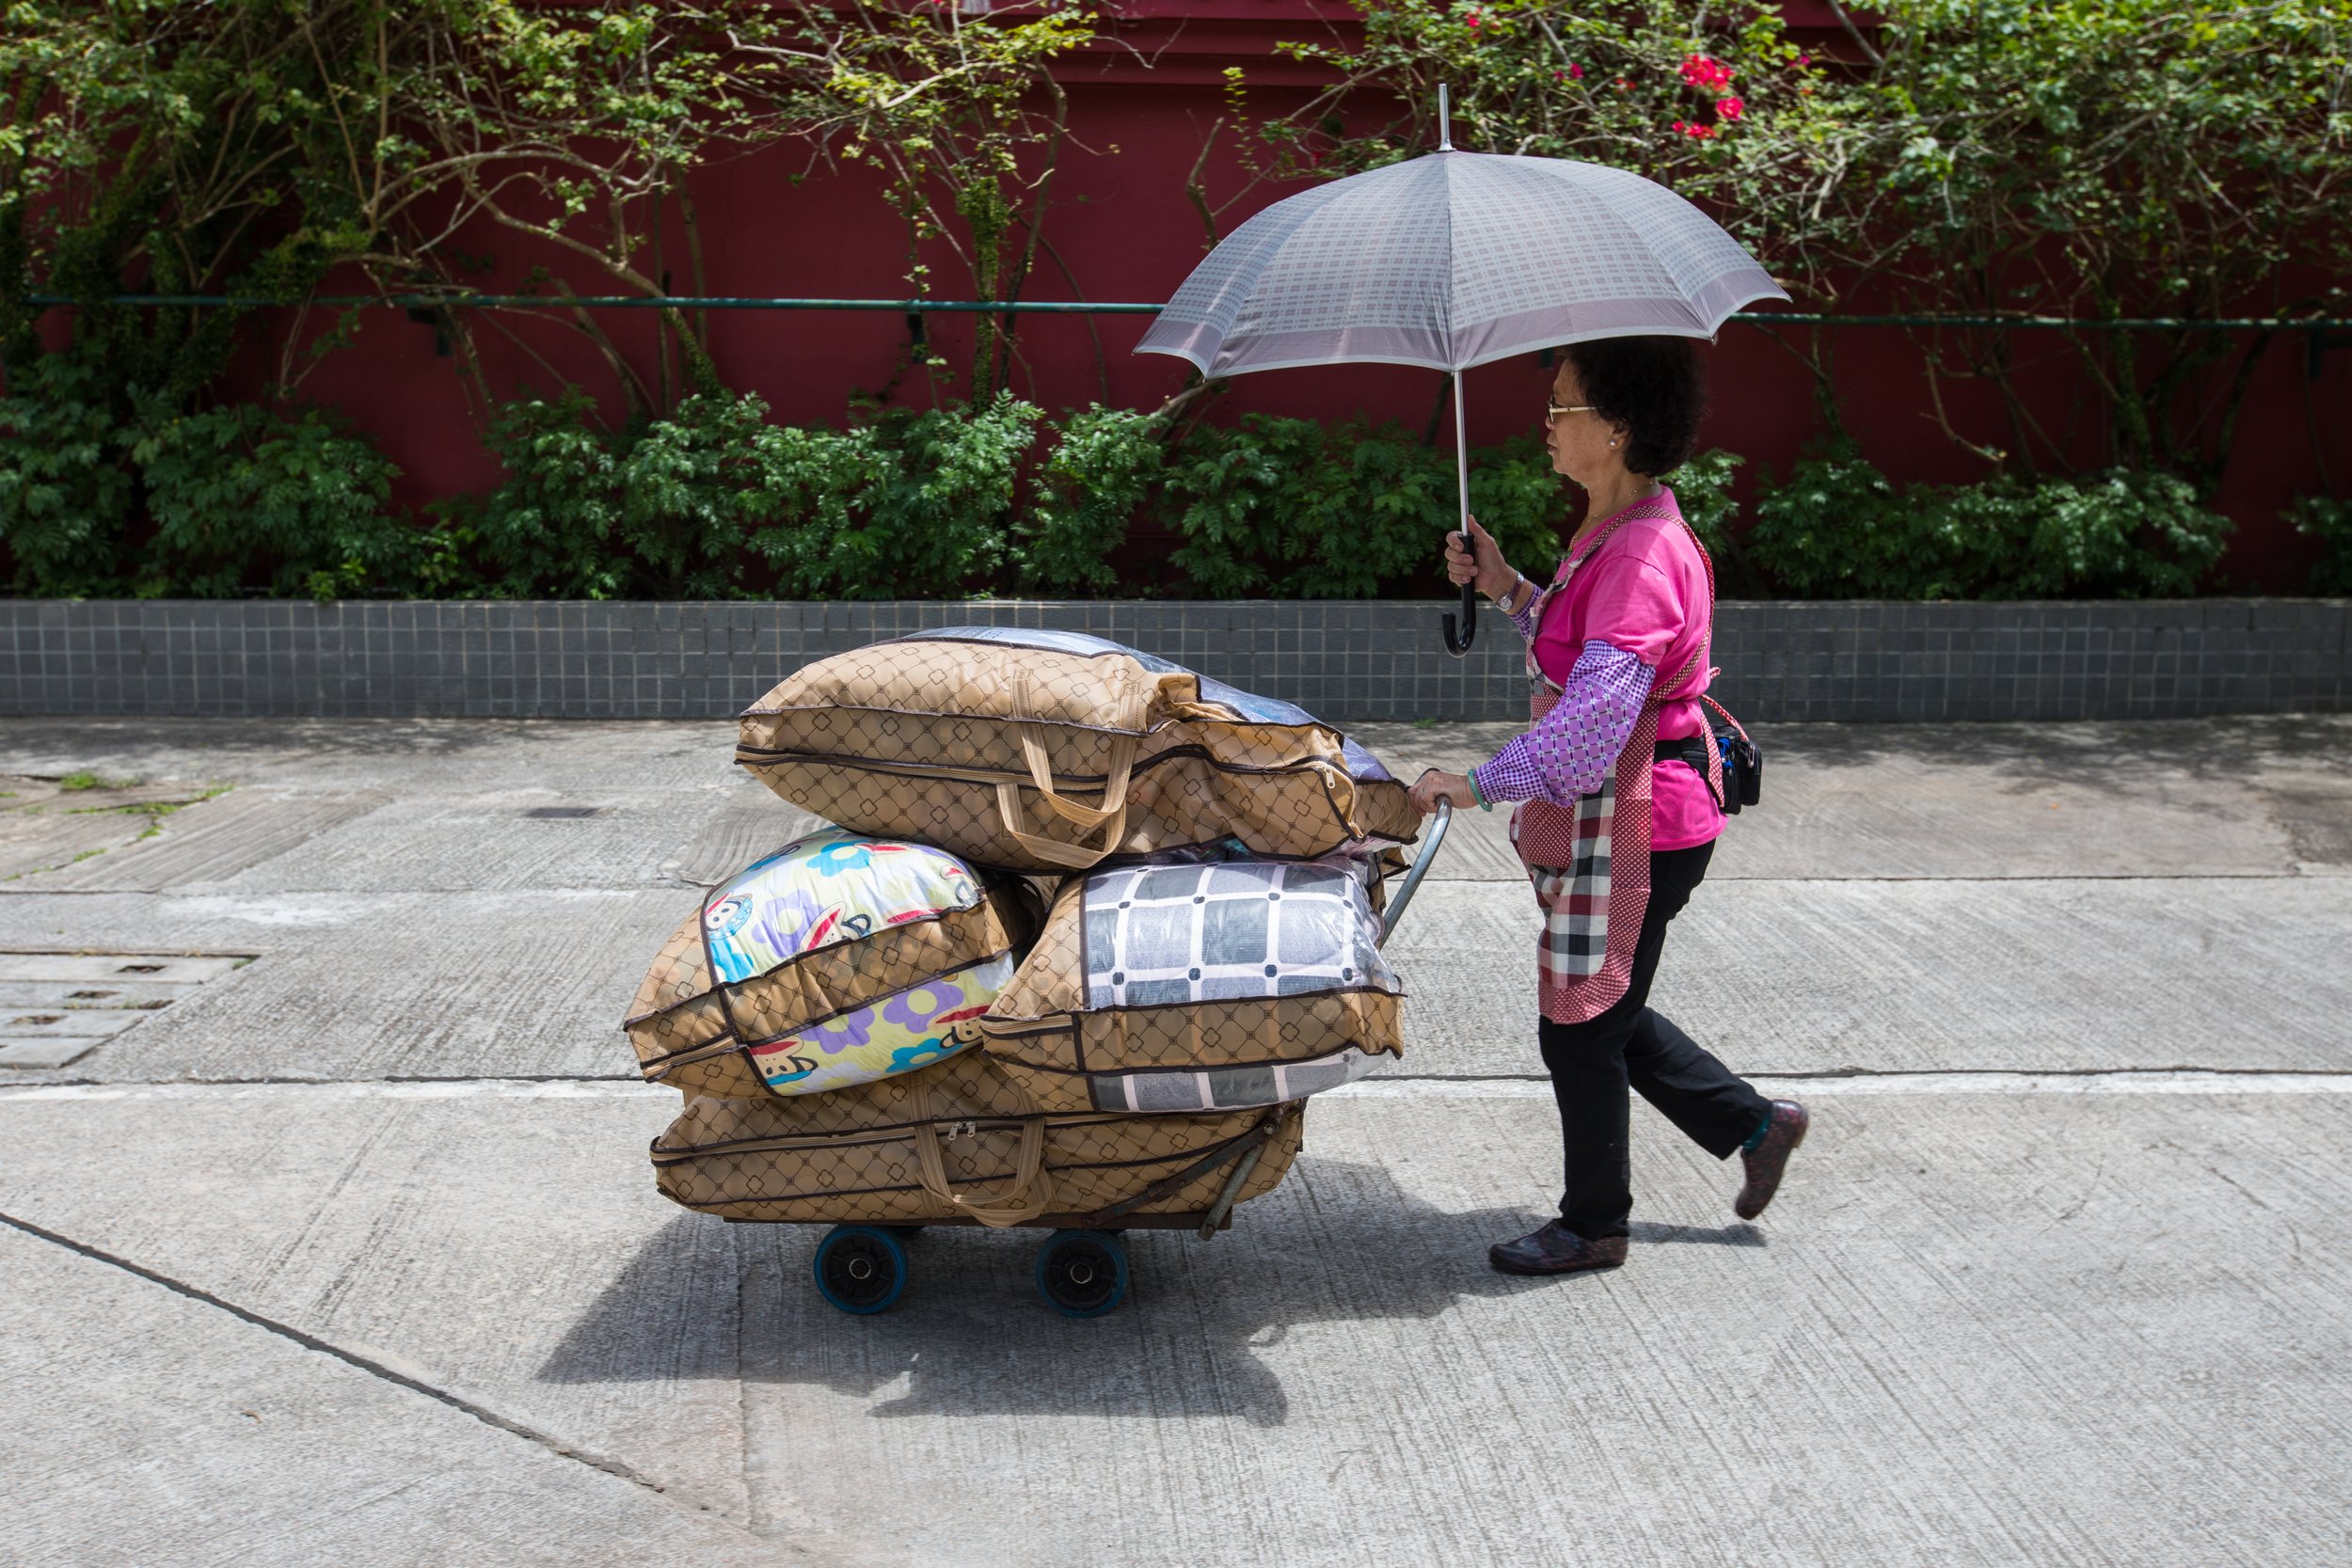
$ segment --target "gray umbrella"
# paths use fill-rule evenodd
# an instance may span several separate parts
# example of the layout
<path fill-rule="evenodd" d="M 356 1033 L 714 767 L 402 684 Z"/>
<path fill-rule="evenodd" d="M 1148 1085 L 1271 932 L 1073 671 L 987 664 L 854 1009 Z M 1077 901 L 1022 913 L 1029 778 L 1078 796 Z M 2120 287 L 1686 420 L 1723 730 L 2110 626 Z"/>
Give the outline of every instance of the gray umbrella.
<path fill-rule="evenodd" d="M 1641 334 L 1708 338 L 1744 303 L 1788 297 L 1734 239 L 1690 203 L 1655 182 L 1617 168 L 1565 160 L 1459 152 L 1447 143 L 1436 153 L 1349 177 L 1288 198 L 1249 218 L 1192 273 L 1140 341 L 1137 351 L 1180 356 L 1211 378 L 1263 370 L 1346 362 L 1413 364 L 1454 372 L 1461 511 L 1468 516 L 1468 459 L 1459 372 L 1516 354 L 1583 340 Z M 1465 654 L 1475 632 L 1475 595 L 1464 588 L 1462 630 L 1445 617 L 1448 648 Z"/>

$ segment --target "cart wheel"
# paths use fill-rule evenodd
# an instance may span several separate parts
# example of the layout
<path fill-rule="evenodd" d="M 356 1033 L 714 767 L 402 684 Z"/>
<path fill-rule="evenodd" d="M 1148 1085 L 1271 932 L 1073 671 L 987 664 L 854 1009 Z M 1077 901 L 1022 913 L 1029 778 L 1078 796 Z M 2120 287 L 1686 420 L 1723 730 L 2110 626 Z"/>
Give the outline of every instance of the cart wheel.
<path fill-rule="evenodd" d="M 878 1313 L 889 1307 L 902 1292 L 908 1276 L 908 1261 L 902 1243 L 885 1229 L 865 1226 L 839 1226 L 829 1231 L 818 1243 L 812 1268 L 817 1289 L 828 1303 L 844 1312 L 862 1315 Z"/>
<path fill-rule="evenodd" d="M 1129 1285 L 1129 1267 L 1125 1245 L 1116 1235 L 1097 1230 L 1057 1230 L 1041 1246 L 1036 1268 L 1036 1282 L 1041 1292 L 1057 1311 L 1072 1318 L 1091 1318 L 1108 1312 L 1122 1300 Z"/>

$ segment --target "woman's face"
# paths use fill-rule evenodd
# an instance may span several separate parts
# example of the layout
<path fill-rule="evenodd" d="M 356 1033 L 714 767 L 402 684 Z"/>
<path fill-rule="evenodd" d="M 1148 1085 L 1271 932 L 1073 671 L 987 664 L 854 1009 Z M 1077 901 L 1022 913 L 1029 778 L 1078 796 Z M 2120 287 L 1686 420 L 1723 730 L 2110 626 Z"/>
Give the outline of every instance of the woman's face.
<path fill-rule="evenodd" d="M 1589 490 L 1624 473 L 1623 428 L 1608 422 L 1595 412 L 1565 412 L 1549 419 L 1545 441 L 1555 470 Z M 1587 403 L 1573 365 L 1563 359 L 1549 392 L 1551 404 L 1562 408 L 1578 408 Z M 1613 438 L 1621 444 L 1612 448 Z"/>

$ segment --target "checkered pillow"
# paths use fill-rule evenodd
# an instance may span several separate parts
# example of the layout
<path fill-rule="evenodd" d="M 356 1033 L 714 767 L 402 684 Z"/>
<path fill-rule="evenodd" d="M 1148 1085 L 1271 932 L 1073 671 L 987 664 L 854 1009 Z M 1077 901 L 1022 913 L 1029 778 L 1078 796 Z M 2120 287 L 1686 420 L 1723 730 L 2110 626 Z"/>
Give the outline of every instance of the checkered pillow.
<path fill-rule="evenodd" d="M 1178 866 L 1141 866 L 1094 874 L 1083 893 L 1088 1006 L 1094 1009 L 1294 995 L 1357 988 L 1400 992 L 1401 986 L 1375 946 L 1377 928 L 1361 879 L 1347 870 L 1326 864 L 1245 861 Z"/>

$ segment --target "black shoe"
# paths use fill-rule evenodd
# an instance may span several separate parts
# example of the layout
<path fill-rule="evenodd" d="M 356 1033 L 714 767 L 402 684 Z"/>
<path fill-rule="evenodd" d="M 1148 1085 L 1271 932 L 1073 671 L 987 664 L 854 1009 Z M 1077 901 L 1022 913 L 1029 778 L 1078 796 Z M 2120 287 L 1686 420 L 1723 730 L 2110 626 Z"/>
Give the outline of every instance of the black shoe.
<path fill-rule="evenodd" d="M 1556 1219 L 1532 1234 L 1490 1246 L 1489 1256 L 1492 1266 L 1500 1272 L 1521 1275 L 1556 1275 L 1619 1267 L 1626 1261 L 1628 1243 L 1624 1236 L 1586 1240 Z"/>
<path fill-rule="evenodd" d="M 1804 1105 L 1789 1101 L 1772 1101 L 1766 1134 L 1756 1148 L 1742 1153 L 1746 1180 L 1735 1201 L 1735 1213 L 1743 1220 L 1754 1220 L 1761 1214 L 1772 1199 L 1781 1181 L 1788 1157 L 1803 1141 L 1809 1125 L 1809 1117 Z"/>

